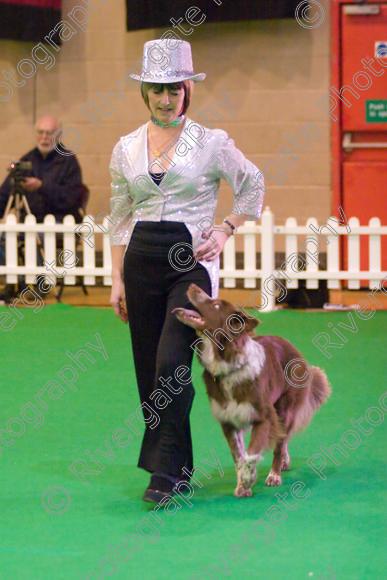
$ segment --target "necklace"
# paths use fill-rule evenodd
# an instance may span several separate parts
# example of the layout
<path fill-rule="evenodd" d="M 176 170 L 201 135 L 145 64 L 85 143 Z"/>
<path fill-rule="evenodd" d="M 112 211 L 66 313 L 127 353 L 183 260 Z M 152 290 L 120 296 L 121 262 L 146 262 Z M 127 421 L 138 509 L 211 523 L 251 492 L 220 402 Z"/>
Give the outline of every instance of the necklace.
<path fill-rule="evenodd" d="M 184 121 L 185 117 L 186 116 L 182 115 L 170 123 L 165 123 L 161 121 L 160 121 L 152 115 L 151 117 L 151 121 L 156 125 L 160 127 L 165 127 L 178 126 Z"/>
<path fill-rule="evenodd" d="M 151 143 L 151 139 L 152 135 L 150 133 L 149 138 L 149 146 L 156 158 L 158 158 L 163 154 L 165 147 L 167 144 L 171 144 L 175 141 L 177 133 L 175 136 L 169 135 L 167 139 L 168 140 L 163 141 L 157 148 L 158 149 L 154 149 Z"/>

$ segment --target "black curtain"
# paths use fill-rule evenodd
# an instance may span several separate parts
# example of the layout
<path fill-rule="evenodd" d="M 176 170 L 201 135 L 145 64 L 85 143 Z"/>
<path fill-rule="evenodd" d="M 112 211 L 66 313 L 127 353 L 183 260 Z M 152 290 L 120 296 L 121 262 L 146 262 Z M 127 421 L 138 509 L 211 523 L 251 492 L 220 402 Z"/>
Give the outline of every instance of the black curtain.
<path fill-rule="evenodd" d="M 296 8 L 301 0 L 194 0 L 149 0 L 126 0 L 127 14 L 127 30 L 131 30 L 164 27 L 174 28 L 169 18 L 173 18 L 177 21 L 183 17 L 182 27 L 190 27 L 185 20 L 185 12 L 192 6 L 198 7 L 206 17 L 205 22 L 218 22 L 278 18 L 294 18 Z M 175 28 L 176 33 L 181 37 L 177 28 Z M 199 20 L 200 14 L 195 18 Z M 185 39 L 189 41 L 189 35 Z"/>
<path fill-rule="evenodd" d="M 15 40 L 38 42 L 43 40 L 44 36 L 50 33 L 50 32 L 61 19 L 61 0 L 0 0 L 0 38 Z"/>

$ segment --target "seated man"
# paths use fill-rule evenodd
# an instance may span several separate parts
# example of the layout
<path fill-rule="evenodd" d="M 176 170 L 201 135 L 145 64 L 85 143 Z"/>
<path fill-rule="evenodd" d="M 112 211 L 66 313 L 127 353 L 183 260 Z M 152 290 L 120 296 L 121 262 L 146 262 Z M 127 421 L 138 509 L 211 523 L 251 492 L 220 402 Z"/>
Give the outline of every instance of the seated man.
<path fill-rule="evenodd" d="M 58 120 L 54 117 L 44 116 L 36 123 L 36 138 L 37 146 L 22 157 L 20 161 L 30 161 L 32 165 L 31 176 L 26 176 L 20 184 L 25 195 L 31 211 L 36 216 L 37 222 L 42 222 L 46 214 L 53 214 L 57 221 L 62 221 L 64 216 L 69 214 L 73 215 L 77 223 L 82 221 L 79 211 L 82 189 L 82 179 L 80 166 L 76 158 L 58 142 L 60 137 L 59 133 L 53 138 L 55 133 L 60 127 Z M 8 176 L 0 187 L 0 216 L 4 214 L 11 191 L 11 176 Z M 16 291 L 13 286 L 7 285 L 0 298 L 8 302 Z M 0 262 L 3 266 L 5 262 L 4 241 L 4 235 L 0 243 Z M 25 212 L 23 208 L 20 213 L 20 219 L 24 222 Z"/>

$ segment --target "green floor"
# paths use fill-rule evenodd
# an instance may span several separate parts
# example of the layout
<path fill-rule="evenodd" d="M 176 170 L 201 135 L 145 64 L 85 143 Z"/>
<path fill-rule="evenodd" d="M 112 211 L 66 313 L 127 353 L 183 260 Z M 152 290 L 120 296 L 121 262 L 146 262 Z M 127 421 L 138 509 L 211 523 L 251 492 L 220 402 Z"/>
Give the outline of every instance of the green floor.
<path fill-rule="evenodd" d="M 260 333 L 282 335 L 293 341 L 309 361 L 326 369 L 334 394 L 305 431 L 296 437 L 290 447 L 292 467 L 284 476 L 282 488 L 268 488 L 263 484 L 271 461 L 269 452 L 261 463 L 253 498 L 237 500 L 232 494 L 235 481 L 232 460 L 218 424 L 211 417 L 197 361 L 193 366 L 196 400 L 191 414 L 196 465 L 206 466 L 203 460 L 218 456 L 224 476 L 214 467 L 206 467 L 212 478 L 201 477 L 203 488 L 196 487 L 191 506 L 185 505 L 172 514 L 159 510 L 160 522 L 153 518 L 140 498 L 149 478 L 136 465 L 141 436 L 136 434 L 125 448 L 112 443 L 112 435 L 139 406 L 127 329 L 109 310 L 56 305 L 44 307 L 39 313 L 25 308 L 13 329 L 0 335 L 2 369 L 0 429 L 8 426 L 16 433 L 24 428 L 20 418 L 24 406 L 25 432 L 11 442 L 2 430 L 0 479 L 1 509 L 0 578 L 11 579 L 129 578 L 145 580 L 181 580 L 231 577 L 239 579 L 297 580 L 314 578 L 359 579 L 385 579 L 383 560 L 383 488 L 385 480 L 385 424 L 376 425 L 356 449 L 347 449 L 347 459 L 338 453 L 339 467 L 327 458 L 323 480 L 306 463 L 309 457 L 336 443 L 340 443 L 344 432 L 353 428 L 349 418 L 362 418 L 370 407 L 380 407 L 379 399 L 384 391 L 386 312 L 378 312 L 368 321 L 357 320 L 358 333 L 341 330 L 349 339 L 342 349 L 332 349 L 333 359 L 326 358 L 310 341 L 318 332 L 328 331 L 327 323 L 348 322 L 348 313 L 307 313 L 282 311 L 261 315 Z M 106 350 L 108 361 L 101 352 L 88 349 L 96 363 L 85 362 L 86 372 L 78 368 L 77 390 L 60 391 L 64 384 L 56 374 L 64 366 L 72 363 L 65 351 L 77 352 L 88 343 L 97 345 L 97 332 Z M 89 485 L 85 486 L 68 468 L 78 458 L 87 459 L 89 469 L 98 469 L 84 451 L 110 450 L 113 458 L 99 458 L 107 467 L 97 475 L 88 475 Z M 304 482 L 308 497 L 298 503 L 282 504 L 274 493 L 288 494 L 296 481 Z M 33 398 L 45 386 L 52 391 L 41 395 L 42 405 Z M 37 407 L 45 418 L 33 419 Z M 282 506 L 282 514 L 278 509 L 265 512 L 272 506 Z M 135 528 L 143 519 L 141 536 Z M 378 416 L 374 411 L 369 417 L 376 423 Z M 270 514 L 276 518 L 277 524 L 270 523 Z M 0 314 L 10 310 L 0 307 Z"/>

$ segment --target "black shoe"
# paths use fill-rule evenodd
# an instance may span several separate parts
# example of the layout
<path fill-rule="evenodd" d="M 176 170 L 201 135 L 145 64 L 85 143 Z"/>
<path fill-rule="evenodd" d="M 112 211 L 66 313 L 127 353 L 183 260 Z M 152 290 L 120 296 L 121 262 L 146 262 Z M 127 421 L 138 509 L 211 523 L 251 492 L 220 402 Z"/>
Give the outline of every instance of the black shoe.
<path fill-rule="evenodd" d="M 15 285 L 11 284 L 7 284 L 4 289 L 0 292 L 0 301 L 2 301 L 6 304 L 9 304 L 13 299 L 17 297 L 17 293 Z"/>
<path fill-rule="evenodd" d="M 150 481 L 149 485 L 145 491 L 142 500 L 144 501 L 158 504 L 161 500 L 167 498 L 171 499 L 175 492 L 173 489 L 178 482 L 179 478 L 171 476 L 161 475 L 157 475 L 153 474 Z"/>
<path fill-rule="evenodd" d="M 191 475 L 187 474 L 186 473 L 182 471 L 180 477 L 179 476 L 179 481 L 189 482 L 187 483 L 189 483 L 191 479 Z"/>

